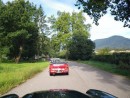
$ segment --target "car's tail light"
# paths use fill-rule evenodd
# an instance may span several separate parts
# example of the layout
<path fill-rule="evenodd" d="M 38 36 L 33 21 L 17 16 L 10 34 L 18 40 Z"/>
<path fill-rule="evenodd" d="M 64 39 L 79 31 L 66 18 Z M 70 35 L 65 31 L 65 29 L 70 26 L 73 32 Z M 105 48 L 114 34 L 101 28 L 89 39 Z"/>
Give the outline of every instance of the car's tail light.
<path fill-rule="evenodd" d="M 65 69 L 68 69 L 69 68 L 67 63 L 66 65 L 65 63 Z"/>
<path fill-rule="evenodd" d="M 51 63 L 49 67 L 51 69 L 53 66 Z"/>

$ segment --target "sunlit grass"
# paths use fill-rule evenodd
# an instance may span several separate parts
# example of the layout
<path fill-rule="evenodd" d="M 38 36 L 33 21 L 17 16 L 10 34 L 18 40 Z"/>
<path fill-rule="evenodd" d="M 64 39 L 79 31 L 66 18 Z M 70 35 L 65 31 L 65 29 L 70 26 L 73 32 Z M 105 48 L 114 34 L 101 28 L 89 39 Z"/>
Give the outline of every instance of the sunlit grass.
<path fill-rule="evenodd" d="M 19 64 L 11 63 L 0 63 L 0 94 L 3 94 L 8 91 L 12 88 L 18 85 L 23 82 L 24 82 L 29 78 L 30 78 L 36 74 L 36 73 L 40 72 L 50 64 L 47 62 L 39 62 L 37 63 L 23 63 Z"/>
<path fill-rule="evenodd" d="M 130 78 L 130 70 L 124 69 L 120 69 L 117 67 L 118 65 L 106 63 L 105 62 L 93 61 L 89 60 L 91 61 L 79 61 L 79 62 L 87 64 L 101 69 L 109 72 L 121 75 L 126 76 L 129 78 Z"/>

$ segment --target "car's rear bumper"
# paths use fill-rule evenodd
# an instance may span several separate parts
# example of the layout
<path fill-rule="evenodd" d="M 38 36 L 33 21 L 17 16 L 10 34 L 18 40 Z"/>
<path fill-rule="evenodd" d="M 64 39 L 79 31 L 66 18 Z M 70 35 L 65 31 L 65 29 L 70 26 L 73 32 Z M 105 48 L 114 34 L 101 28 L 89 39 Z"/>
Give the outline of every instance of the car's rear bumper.
<path fill-rule="evenodd" d="M 69 73 L 69 70 L 50 70 L 49 73 L 52 74 L 65 74 Z"/>

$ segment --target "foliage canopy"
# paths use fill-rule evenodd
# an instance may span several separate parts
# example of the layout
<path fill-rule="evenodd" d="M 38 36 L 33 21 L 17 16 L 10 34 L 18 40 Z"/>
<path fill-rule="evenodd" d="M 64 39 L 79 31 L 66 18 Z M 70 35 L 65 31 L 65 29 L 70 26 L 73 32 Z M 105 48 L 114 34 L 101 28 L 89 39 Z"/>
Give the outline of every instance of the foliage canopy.
<path fill-rule="evenodd" d="M 65 57 L 71 59 L 76 59 L 74 60 L 80 59 L 84 59 L 82 60 L 88 59 L 90 58 L 93 52 L 94 46 L 94 44 L 89 38 L 90 35 L 89 32 L 91 25 L 89 24 L 85 24 L 86 19 L 85 18 L 82 14 L 82 12 L 76 13 L 77 12 L 72 12 L 72 14 L 71 14 L 64 12 L 58 12 L 58 17 L 57 19 L 52 16 L 48 18 L 51 20 L 52 26 L 53 31 L 58 31 L 52 37 L 51 44 L 52 42 L 52 49 L 54 49 L 56 57 L 59 53 L 60 57 Z"/>
<path fill-rule="evenodd" d="M 99 1 L 95 0 L 77 0 L 76 4 L 74 5 L 78 6 L 79 10 L 82 6 L 84 12 L 85 12 L 92 18 L 93 18 L 95 24 L 98 25 L 98 20 L 107 13 L 110 12 L 110 14 L 114 16 L 114 18 L 116 21 L 120 21 L 124 23 L 124 27 L 129 27 L 130 29 L 130 0 L 97 0 Z"/>
<path fill-rule="evenodd" d="M 40 50 L 37 48 L 42 46 L 46 44 L 41 43 L 43 44 L 42 45 L 38 44 L 40 40 L 39 39 L 44 36 L 44 40 L 43 42 L 47 39 L 44 33 L 43 35 L 43 36 L 39 35 L 40 32 L 45 33 L 46 32 L 44 32 L 46 28 L 45 25 L 45 16 L 43 10 L 41 6 L 37 8 L 34 4 L 29 2 L 30 1 L 22 0 L 15 0 L 11 2 L 10 1 L 5 4 L 0 0 L 0 38 L 0 44 L 1 50 L 0 48 L 0 53 L 2 56 L 0 57 L 1 59 L 3 55 L 7 57 L 8 57 L 8 59 L 14 60 L 18 63 L 20 59 L 24 60 L 27 59 L 34 58 L 34 56 L 38 54 Z M 7 51 L 2 51 L 5 50 L 5 47 Z M 41 50 L 44 48 L 40 48 Z"/>

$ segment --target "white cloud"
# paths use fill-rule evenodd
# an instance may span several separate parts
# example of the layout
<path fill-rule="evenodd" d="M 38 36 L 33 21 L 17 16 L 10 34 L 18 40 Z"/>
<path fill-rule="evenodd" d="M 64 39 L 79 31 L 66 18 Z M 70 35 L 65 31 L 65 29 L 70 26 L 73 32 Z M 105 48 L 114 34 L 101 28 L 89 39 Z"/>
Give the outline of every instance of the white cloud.
<path fill-rule="evenodd" d="M 99 20 L 99 25 L 97 26 L 93 24 L 92 27 L 90 34 L 91 32 L 91 38 L 92 40 L 104 38 L 109 37 L 115 35 L 120 35 L 125 37 L 130 38 L 130 28 L 125 27 L 124 29 L 123 24 L 124 23 L 117 21 L 115 21 L 112 16 L 108 15 L 106 15 Z"/>
<path fill-rule="evenodd" d="M 10 1 L 15 1 L 13 0 L 3 0 L 4 4 L 5 3 L 9 1 L 12 2 Z"/>
<path fill-rule="evenodd" d="M 86 23 L 89 23 L 92 24 L 91 32 L 90 30 L 91 37 L 89 37 L 93 40 L 98 39 L 105 38 L 115 35 L 120 35 L 125 37 L 130 38 L 130 28 L 125 28 L 123 27 L 123 23 L 118 21 L 115 21 L 112 16 L 108 15 L 106 15 L 99 20 L 99 25 L 97 26 L 93 24 L 92 23 L 92 21 L 86 13 L 82 14 L 86 17 Z M 57 13 L 57 11 L 61 11 L 70 12 L 70 13 L 74 11 L 77 12 L 79 12 L 78 8 L 73 5 L 77 2 L 74 0 L 71 1 L 71 2 L 67 0 L 36 0 L 38 1 L 32 0 L 28 0 L 32 2 L 33 2 L 38 5 L 41 4 L 43 7 L 46 15 L 48 16 L 52 15 L 56 15 Z M 5 2 L 10 1 L 14 1 L 12 0 L 2 0 Z"/>
<path fill-rule="evenodd" d="M 123 23 L 118 21 L 115 21 L 113 17 L 109 15 L 108 14 L 103 17 L 99 20 L 99 26 L 97 26 L 94 24 L 92 24 L 93 23 L 93 20 L 91 19 L 90 18 L 86 13 L 82 14 L 84 15 L 86 19 L 86 23 L 89 23 L 93 25 L 92 26 L 91 32 L 90 30 L 91 37 L 89 37 L 93 40 L 98 39 L 105 38 L 115 35 L 120 35 L 125 37 L 130 38 L 130 29 L 126 27 L 126 28 L 123 27 Z M 65 2 L 60 2 L 57 0 L 43 0 L 43 4 L 45 5 L 52 10 L 53 10 L 53 14 L 55 11 L 55 14 L 58 10 L 63 12 L 63 11 L 67 12 L 71 12 L 70 13 L 74 11 L 77 12 L 81 11 L 80 10 L 79 11 L 77 7 L 73 7 L 74 2 L 72 5 L 70 3 L 69 5 Z"/>
<path fill-rule="evenodd" d="M 43 4 L 47 6 L 47 7 L 57 11 L 61 11 L 64 12 L 62 11 L 69 12 L 76 11 L 77 12 L 79 10 L 72 8 L 74 7 L 69 6 L 63 2 L 64 3 L 58 2 L 55 0 L 42 0 Z"/>

